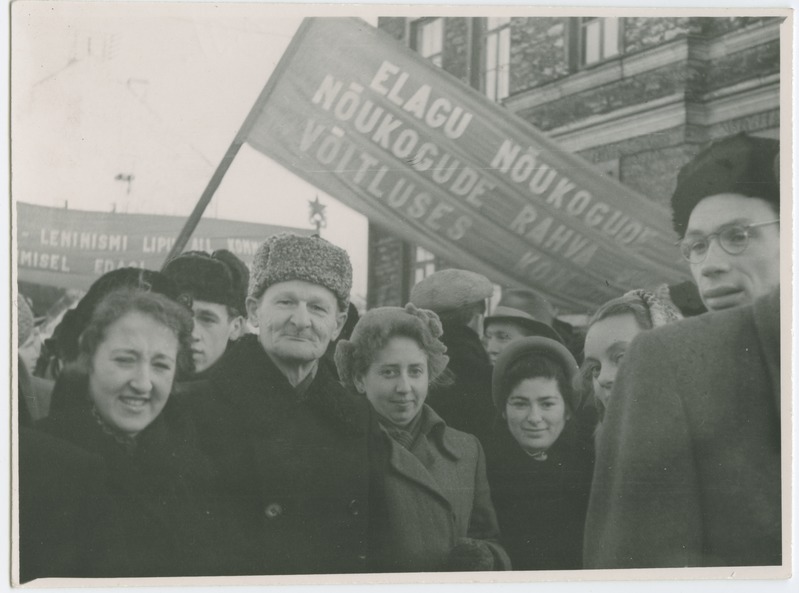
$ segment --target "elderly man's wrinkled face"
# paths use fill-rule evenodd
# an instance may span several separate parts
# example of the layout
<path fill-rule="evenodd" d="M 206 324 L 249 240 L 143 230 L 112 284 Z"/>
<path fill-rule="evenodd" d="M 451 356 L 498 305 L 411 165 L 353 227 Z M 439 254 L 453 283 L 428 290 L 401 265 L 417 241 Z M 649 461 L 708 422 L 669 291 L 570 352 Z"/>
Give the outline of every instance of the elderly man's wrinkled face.
<path fill-rule="evenodd" d="M 260 299 L 248 298 L 247 305 L 250 321 L 259 329 L 259 340 L 265 351 L 271 356 L 287 364 L 306 364 L 321 358 L 330 342 L 338 336 L 346 319 L 346 313 L 340 313 L 335 295 L 328 289 L 319 285 L 299 280 L 292 280 L 278 283 L 268 287 Z"/>
<path fill-rule="evenodd" d="M 734 194 L 718 194 L 702 199 L 693 210 L 689 219 L 684 243 L 697 244 L 706 249 L 700 262 L 690 264 L 692 273 L 705 306 L 712 311 L 750 304 L 779 286 L 779 223 L 772 223 L 780 217 L 766 200 Z M 739 232 L 720 238 L 717 234 L 733 227 L 745 230 L 745 236 Z M 729 253 L 743 246 L 743 250 L 737 253 Z"/>

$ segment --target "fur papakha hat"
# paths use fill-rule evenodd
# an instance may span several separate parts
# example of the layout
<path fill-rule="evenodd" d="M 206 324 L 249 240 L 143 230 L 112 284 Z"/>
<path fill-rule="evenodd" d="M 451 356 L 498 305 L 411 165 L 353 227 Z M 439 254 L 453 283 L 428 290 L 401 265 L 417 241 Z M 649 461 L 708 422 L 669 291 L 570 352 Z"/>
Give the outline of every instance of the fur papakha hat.
<path fill-rule="evenodd" d="M 409 301 L 417 307 L 441 313 L 454 310 L 469 304 L 481 302 L 493 294 L 493 285 L 484 275 L 461 269 L 446 269 L 438 271 L 423 279 L 412 288 Z"/>
<path fill-rule="evenodd" d="M 752 137 L 743 132 L 715 142 L 700 153 L 680 170 L 677 186 L 671 200 L 674 228 L 680 237 L 684 237 L 691 212 L 703 198 L 717 194 L 730 193 L 762 199 L 773 205 L 778 213 L 780 204 L 779 167 L 779 141 L 771 139 Z"/>
<path fill-rule="evenodd" d="M 246 312 L 245 303 L 249 274 L 244 263 L 228 250 L 219 250 L 211 254 L 200 251 L 190 251 L 182 254 L 168 262 L 162 272 L 175 282 L 180 293 L 189 295 L 193 299 L 224 305 L 233 309 L 243 316 Z"/>
<path fill-rule="evenodd" d="M 258 247 L 251 266 L 248 297 L 259 298 L 269 286 L 282 282 L 293 280 L 301 280 L 322 286 L 333 292 L 342 311 L 347 310 L 352 286 L 352 268 L 348 254 L 342 249 L 316 235 L 306 236 L 282 233 L 270 237 Z"/>
<path fill-rule="evenodd" d="M 504 409 L 506 397 L 502 392 L 505 375 L 516 362 L 527 357 L 543 356 L 551 360 L 563 369 L 567 381 L 572 385 L 579 372 L 579 368 L 574 357 L 563 344 L 548 338 L 537 336 L 532 336 L 519 339 L 512 342 L 502 352 L 497 359 L 492 376 L 492 398 L 495 406 L 500 412 Z M 575 408 L 575 402 L 565 402 L 573 411 Z"/>
<path fill-rule="evenodd" d="M 355 327 L 349 340 L 340 340 L 337 344 L 334 358 L 341 382 L 351 388 L 355 386 L 353 380 L 356 373 L 364 371 L 376 353 L 383 348 L 392 337 L 397 336 L 410 337 L 415 336 L 428 359 L 428 376 L 431 383 L 441 375 L 447 366 L 449 359 L 445 354 L 447 348 L 440 339 L 443 329 L 439 318 L 433 311 L 420 309 L 409 303 L 404 307 L 384 307 L 372 309 L 362 316 Z"/>

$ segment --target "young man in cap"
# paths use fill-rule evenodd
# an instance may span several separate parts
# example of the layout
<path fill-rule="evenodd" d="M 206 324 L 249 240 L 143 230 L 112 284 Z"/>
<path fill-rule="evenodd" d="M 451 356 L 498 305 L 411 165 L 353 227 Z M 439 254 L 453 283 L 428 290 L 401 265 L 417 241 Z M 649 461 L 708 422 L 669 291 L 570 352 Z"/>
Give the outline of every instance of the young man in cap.
<path fill-rule="evenodd" d="M 229 344 L 244 335 L 246 308 L 245 303 L 249 274 L 245 264 L 232 253 L 223 249 L 210 254 L 199 251 L 187 252 L 169 261 L 162 272 L 174 281 L 181 295 L 186 295 L 191 303 L 194 319 L 194 328 L 192 336 L 192 356 L 195 374 L 190 378 L 199 380 L 224 354 Z"/>
<path fill-rule="evenodd" d="M 549 302 L 533 290 L 508 288 L 504 290 L 499 303 L 491 315 L 485 317 L 483 324 L 485 349 L 493 366 L 499 355 L 509 344 L 518 339 L 530 336 L 540 336 L 550 338 L 562 343 L 562 338 L 553 328 L 551 324 L 554 317 L 554 312 Z"/>
<path fill-rule="evenodd" d="M 416 307 L 433 310 L 440 316 L 444 333 L 441 339 L 447 347 L 447 354 L 450 358 L 448 370 L 452 376 L 450 383 L 431 387 L 427 403 L 445 420 L 448 426 L 473 434 L 482 440 L 487 436 L 494 416 L 493 404 L 491 398 L 491 364 L 478 334 L 486 306 L 486 301 L 493 293 L 493 285 L 486 277 L 470 271 L 458 269 L 446 269 L 433 273 L 412 287 L 410 300 Z"/>
<path fill-rule="evenodd" d="M 260 333 L 241 338 L 213 370 L 203 388 L 186 396 L 197 420 L 203 447 L 216 464 L 224 491 L 223 500 L 240 535 L 242 546 L 230 568 L 233 574 L 296 574 L 366 572 L 368 568 L 370 495 L 370 488 L 377 490 L 370 465 L 375 448 L 368 445 L 371 417 L 367 401 L 346 392 L 321 359 L 330 341 L 336 339 L 345 322 L 352 280 L 351 264 L 346 252 L 320 238 L 284 234 L 269 238 L 256 252 L 251 269 L 247 301 L 248 318 Z"/>
<path fill-rule="evenodd" d="M 781 507 L 779 232 L 779 186 L 776 174 L 778 143 L 739 135 L 716 143 L 683 168 L 673 201 L 675 227 L 684 238 L 681 252 L 690 261 L 703 301 L 711 312 L 639 334 L 629 346 L 617 376 L 597 446 L 597 458 L 586 527 L 584 557 L 586 568 L 648 568 L 698 566 L 780 565 L 783 561 Z"/>

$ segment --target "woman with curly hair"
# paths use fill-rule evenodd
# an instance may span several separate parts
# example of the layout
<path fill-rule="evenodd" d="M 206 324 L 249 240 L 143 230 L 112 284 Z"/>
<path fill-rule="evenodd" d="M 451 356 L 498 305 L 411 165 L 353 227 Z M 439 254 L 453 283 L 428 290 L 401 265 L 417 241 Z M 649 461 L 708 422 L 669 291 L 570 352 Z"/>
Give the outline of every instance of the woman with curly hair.
<path fill-rule="evenodd" d="M 418 309 L 409 303 L 405 308 L 389 307 L 374 309 L 366 313 L 357 324 L 350 339 L 338 343 L 335 358 L 340 377 L 344 384 L 367 398 L 378 417 L 383 451 L 383 487 L 385 508 L 370 509 L 374 522 L 372 546 L 377 558 L 374 569 L 381 572 L 463 570 L 500 570 L 510 568 L 507 556 L 497 542 L 499 535 L 486 477 L 483 451 L 476 437 L 450 428 L 425 402 L 430 385 L 439 379 L 447 364 L 446 348 L 440 340 L 442 329 L 438 316 L 431 311 Z"/>
<path fill-rule="evenodd" d="M 165 296 L 142 288 L 122 288 L 109 292 L 98 302 L 79 337 L 77 359 L 60 374 L 54 396 L 62 404 L 20 438 L 20 560 L 22 580 L 40 577 L 101 577 L 184 576 L 216 574 L 225 569 L 218 562 L 228 551 L 221 538 L 225 532 L 213 494 L 217 477 L 208 459 L 199 451 L 194 425 L 171 394 L 178 362 L 190 347 L 192 322 L 190 310 Z"/>

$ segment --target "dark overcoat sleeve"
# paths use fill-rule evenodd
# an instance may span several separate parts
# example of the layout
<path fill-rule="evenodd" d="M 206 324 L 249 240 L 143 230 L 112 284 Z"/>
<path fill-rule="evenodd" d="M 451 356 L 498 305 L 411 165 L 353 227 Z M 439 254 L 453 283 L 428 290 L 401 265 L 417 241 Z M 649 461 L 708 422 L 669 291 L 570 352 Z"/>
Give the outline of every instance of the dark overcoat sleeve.
<path fill-rule="evenodd" d="M 708 314 L 640 334 L 632 343 L 619 372 L 600 436 L 585 536 L 585 567 L 592 568 L 773 565 L 782 564 L 781 509 L 781 465 L 779 363 L 779 295 L 775 293 L 750 306 Z"/>
<path fill-rule="evenodd" d="M 598 442 L 597 457 L 585 533 L 584 568 L 621 568 L 694 565 L 698 563 L 701 549 L 701 511 L 688 425 L 683 407 L 672 378 L 677 369 L 670 364 L 670 352 L 655 331 L 637 338 L 628 351 L 617 379 Z"/>
<path fill-rule="evenodd" d="M 482 448 L 478 442 L 477 447 L 477 462 L 475 472 L 475 490 L 473 507 L 468 529 L 467 536 L 471 538 L 482 540 L 487 544 L 494 558 L 494 570 L 511 570 L 511 563 L 507 553 L 499 542 L 500 535 L 497 518 L 492 501 L 487 477 L 485 456 Z"/>

